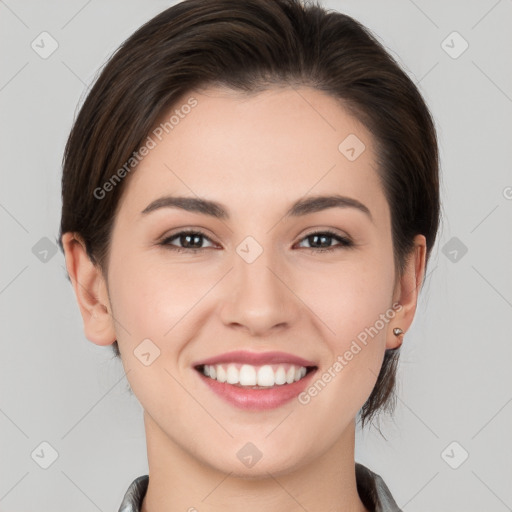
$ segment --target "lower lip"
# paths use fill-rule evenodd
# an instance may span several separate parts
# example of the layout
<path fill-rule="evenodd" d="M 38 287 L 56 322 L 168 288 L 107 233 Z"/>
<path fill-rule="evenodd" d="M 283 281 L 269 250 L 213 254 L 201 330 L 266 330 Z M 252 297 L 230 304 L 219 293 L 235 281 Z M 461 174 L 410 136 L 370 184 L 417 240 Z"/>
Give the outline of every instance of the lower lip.
<path fill-rule="evenodd" d="M 309 384 L 317 369 L 315 368 L 298 381 L 291 384 L 278 385 L 267 389 L 254 389 L 242 387 L 220 382 L 204 375 L 201 371 L 195 370 L 208 387 L 227 402 L 241 409 L 250 410 L 267 410 L 279 407 L 292 400 L 303 391 Z"/>

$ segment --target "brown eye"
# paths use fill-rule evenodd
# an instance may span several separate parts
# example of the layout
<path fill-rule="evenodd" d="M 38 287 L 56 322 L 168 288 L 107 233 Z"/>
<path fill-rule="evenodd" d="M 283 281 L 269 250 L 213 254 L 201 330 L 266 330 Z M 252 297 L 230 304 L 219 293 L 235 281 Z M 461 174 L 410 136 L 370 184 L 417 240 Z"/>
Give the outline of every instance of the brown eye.
<path fill-rule="evenodd" d="M 347 238 L 339 235 L 331 231 L 319 231 L 308 234 L 301 242 L 307 240 L 309 244 L 315 246 L 319 245 L 321 247 L 305 247 L 313 252 L 325 252 L 334 251 L 334 250 L 353 246 L 353 242 Z M 339 242 L 339 244 L 332 246 L 330 244 L 333 239 Z"/>
<path fill-rule="evenodd" d="M 163 240 L 160 244 L 178 252 L 188 251 L 191 252 L 196 252 L 205 249 L 205 247 L 201 247 L 203 238 L 211 242 L 211 241 L 205 234 L 199 231 L 190 230 L 186 230 L 175 234 Z M 172 243 L 170 243 L 176 239 L 182 246 L 182 247 L 177 246 Z"/>
<path fill-rule="evenodd" d="M 184 230 L 164 239 L 160 244 L 173 250 L 180 252 L 186 251 L 194 253 L 205 249 L 209 247 L 201 247 L 204 240 L 212 241 L 202 231 L 188 230 Z M 331 231 L 318 231 L 307 235 L 300 242 L 306 241 L 313 247 L 303 247 L 313 252 L 328 252 L 343 248 L 351 247 L 354 245 L 352 241 L 346 237 L 341 236 Z M 339 243 L 335 245 L 331 245 L 333 240 Z M 176 245 L 173 241 L 178 241 L 181 247 Z"/>

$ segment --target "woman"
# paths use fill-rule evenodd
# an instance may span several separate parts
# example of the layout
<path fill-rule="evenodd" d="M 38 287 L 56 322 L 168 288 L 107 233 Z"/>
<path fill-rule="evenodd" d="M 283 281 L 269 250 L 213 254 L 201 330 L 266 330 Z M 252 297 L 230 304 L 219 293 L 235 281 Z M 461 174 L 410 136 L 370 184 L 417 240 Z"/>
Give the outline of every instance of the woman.
<path fill-rule="evenodd" d="M 296 510 L 400 511 L 385 480 L 354 460 L 355 420 L 359 413 L 363 427 L 382 411 L 392 409 L 398 351 L 412 320 L 439 222 L 438 154 L 435 130 L 429 111 L 414 84 L 366 29 L 350 17 L 295 0 L 186 0 L 162 12 L 135 32 L 108 62 L 81 108 L 65 149 L 60 240 L 89 341 L 112 347 L 121 360 L 130 386 L 143 407 L 150 473 L 132 481 L 119 510 L 138 511 Z"/>

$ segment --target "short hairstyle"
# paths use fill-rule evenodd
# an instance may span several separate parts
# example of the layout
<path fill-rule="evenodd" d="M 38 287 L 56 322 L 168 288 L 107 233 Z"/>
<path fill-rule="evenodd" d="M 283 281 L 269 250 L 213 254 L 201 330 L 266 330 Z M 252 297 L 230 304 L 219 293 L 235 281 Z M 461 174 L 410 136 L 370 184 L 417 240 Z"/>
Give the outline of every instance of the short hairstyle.
<path fill-rule="evenodd" d="M 77 232 L 83 240 L 89 257 L 107 277 L 110 242 L 113 222 L 126 180 L 122 180 L 99 199 L 97 192 L 138 150 L 158 121 L 188 92 L 211 86 L 222 86 L 249 94 L 280 86 L 310 86 L 336 99 L 369 130 L 376 142 L 378 172 L 391 213 L 393 247 L 396 276 L 402 276 L 416 233 L 426 237 L 428 261 L 436 236 L 440 216 L 437 137 L 431 115 L 417 87 L 368 29 L 349 16 L 298 0 L 185 0 L 165 10 L 144 24 L 117 49 L 101 71 L 76 117 L 64 151 L 62 185 L 62 215 L 58 242 L 63 251 L 62 233 Z M 379 410 L 393 411 L 395 403 L 394 387 L 399 350 L 386 350 L 374 389 L 360 411 L 363 427 Z M 112 344 L 116 356 L 120 355 L 117 340 Z"/>

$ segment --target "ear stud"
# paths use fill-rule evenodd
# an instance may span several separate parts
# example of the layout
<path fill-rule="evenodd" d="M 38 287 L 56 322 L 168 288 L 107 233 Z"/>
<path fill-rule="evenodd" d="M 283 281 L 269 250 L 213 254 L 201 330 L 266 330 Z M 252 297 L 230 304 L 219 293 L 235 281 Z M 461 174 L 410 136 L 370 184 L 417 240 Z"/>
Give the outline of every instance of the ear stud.
<path fill-rule="evenodd" d="M 397 327 L 393 329 L 393 333 L 395 336 L 399 336 L 404 333 L 403 330 Z"/>

